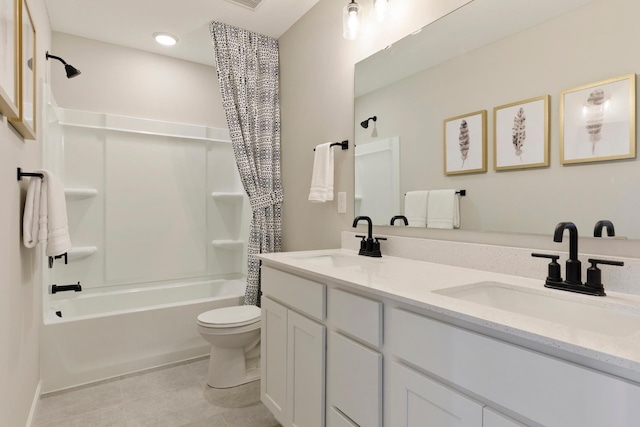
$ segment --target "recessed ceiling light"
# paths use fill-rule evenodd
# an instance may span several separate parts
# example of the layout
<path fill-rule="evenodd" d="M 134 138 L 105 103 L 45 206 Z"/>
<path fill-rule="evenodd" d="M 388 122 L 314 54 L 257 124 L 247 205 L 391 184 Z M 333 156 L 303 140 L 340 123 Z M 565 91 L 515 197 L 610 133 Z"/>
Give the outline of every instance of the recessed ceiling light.
<path fill-rule="evenodd" d="M 156 41 L 161 44 L 166 46 L 170 46 L 174 45 L 178 42 L 178 38 L 172 34 L 159 32 L 160 33 L 154 33 L 153 36 Z"/>

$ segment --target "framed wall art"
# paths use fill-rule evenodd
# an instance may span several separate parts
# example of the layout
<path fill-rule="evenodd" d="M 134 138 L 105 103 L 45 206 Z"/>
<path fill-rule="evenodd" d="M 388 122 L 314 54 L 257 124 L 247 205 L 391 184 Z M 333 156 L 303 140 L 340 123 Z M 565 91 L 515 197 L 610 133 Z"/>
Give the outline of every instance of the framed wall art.
<path fill-rule="evenodd" d="M 9 119 L 9 121 L 18 132 L 26 139 L 36 139 L 36 65 L 37 63 L 35 55 L 36 51 L 36 32 L 26 0 L 19 0 L 19 47 L 18 59 L 19 63 L 18 68 L 19 76 L 19 112 L 18 117 Z"/>
<path fill-rule="evenodd" d="M 486 151 L 486 123 L 487 111 L 484 110 L 450 118 L 444 120 L 443 126 L 444 130 L 444 171 L 445 175 L 486 172 L 487 168 Z"/>
<path fill-rule="evenodd" d="M 635 122 L 635 114 L 636 74 L 629 74 L 623 76 L 582 86 L 562 92 L 560 102 L 561 125 L 560 156 L 562 164 L 590 162 L 631 158 L 636 157 Z"/>
<path fill-rule="evenodd" d="M 19 4 L 18 0 L 0 0 L 0 114 L 10 118 L 14 118 L 18 117 L 19 111 L 19 93 L 18 89 L 19 81 L 18 69 L 17 71 L 19 42 L 18 31 Z"/>
<path fill-rule="evenodd" d="M 549 94 L 539 97 L 513 103 L 494 108 L 494 170 L 506 170 L 549 166 Z"/>

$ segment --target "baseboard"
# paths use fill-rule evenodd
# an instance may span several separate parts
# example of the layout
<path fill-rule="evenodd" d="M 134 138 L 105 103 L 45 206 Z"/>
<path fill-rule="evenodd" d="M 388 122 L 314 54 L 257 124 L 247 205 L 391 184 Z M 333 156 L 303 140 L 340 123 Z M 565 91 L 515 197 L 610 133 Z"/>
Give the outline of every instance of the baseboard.
<path fill-rule="evenodd" d="M 43 382 L 39 381 L 33 398 L 28 418 L 26 422 L 25 427 L 31 427 L 33 423 L 37 409 L 40 397 L 42 383 Z"/>

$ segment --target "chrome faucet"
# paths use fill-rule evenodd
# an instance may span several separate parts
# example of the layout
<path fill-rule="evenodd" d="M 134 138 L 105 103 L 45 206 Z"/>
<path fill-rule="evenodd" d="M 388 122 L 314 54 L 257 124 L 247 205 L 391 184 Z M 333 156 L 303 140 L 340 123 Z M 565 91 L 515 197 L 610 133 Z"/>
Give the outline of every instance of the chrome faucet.
<path fill-rule="evenodd" d="M 565 229 L 569 229 L 569 236 L 570 240 L 569 247 L 569 258 L 566 262 L 566 278 L 565 282 L 572 285 L 582 285 L 581 276 L 581 263 L 578 259 L 578 233 L 576 225 L 571 222 L 561 222 L 556 225 L 553 242 L 563 242 L 563 233 Z"/>
<path fill-rule="evenodd" d="M 353 222 L 353 228 L 357 227 L 358 222 L 362 220 L 367 221 L 368 227 L 368 231 L 367 236 L 359 235 L 355 237 L 361 238 L 359 255 L 374 257 L 381 257 L 380 244 L 379 240 L 386 240 L 386 238 L 380 237 L 373 238 L 372 233 L 372 226 L 373 226 L 371 218 L 367 216 L 357 216 Z"/>

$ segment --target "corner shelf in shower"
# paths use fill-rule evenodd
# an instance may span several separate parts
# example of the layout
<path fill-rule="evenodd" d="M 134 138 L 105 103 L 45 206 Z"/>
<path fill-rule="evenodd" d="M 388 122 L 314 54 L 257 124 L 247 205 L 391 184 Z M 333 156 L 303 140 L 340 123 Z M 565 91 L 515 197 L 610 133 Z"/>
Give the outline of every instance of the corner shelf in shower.
<path fill-rule="evenodd" d="M 222 201 L 231 202 L 239 202 L 243 200 L 244 194 L 242 193 L 220 192 L 212 192 L 211 195 L 213 199 Z"/>
<path fill-rule="evenodd" d="M 82 247 L 73 247 L 67 252 L 69 261 L 83 258 L 88 257 L 94 255 L 97 251 L 97 246 L 84 246 Z"/>
<path fill-rule="evenodd" d="M 98 193 L 97 189 L 89 188 L 64 188 L 64 192 L 66 197 L 70 199 L 77 200 L 85 199 L 95 197 Z"/>
<path fill-rule="evenodd" d="M 222 239 L 218 240 L 213 240 L 211 243 L 214 247 L 224 249 L 242 249 L 244 246 L 244 241 L 240 240 L 225 239 Z"/>

